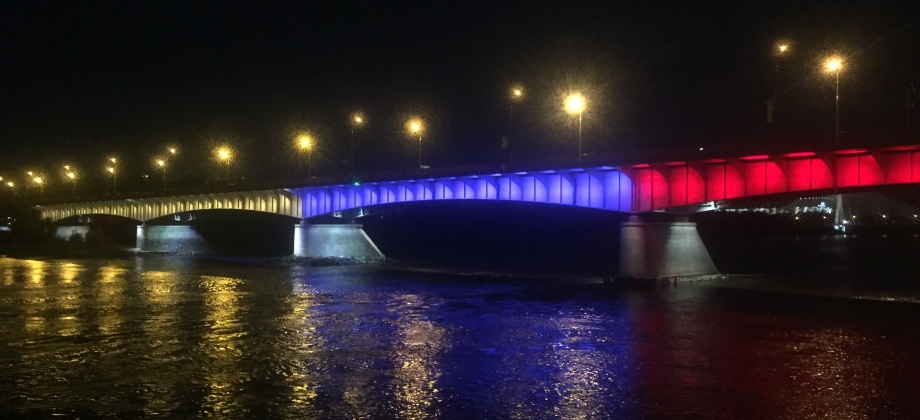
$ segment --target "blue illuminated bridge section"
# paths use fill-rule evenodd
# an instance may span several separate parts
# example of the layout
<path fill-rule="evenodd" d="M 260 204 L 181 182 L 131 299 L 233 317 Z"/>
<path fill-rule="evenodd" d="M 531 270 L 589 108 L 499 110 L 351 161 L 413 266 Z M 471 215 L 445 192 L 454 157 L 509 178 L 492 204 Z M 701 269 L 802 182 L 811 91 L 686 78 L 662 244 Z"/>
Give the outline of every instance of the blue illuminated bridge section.
<path fill-rule="evenodd" d="M 42 218 L 53 221 L 76 216 L 96 214 L 111 214 L 135 219 L 143 222 L 184 212 L 217 209 L 251 210 L 304 218 L 379 205 L 438 200 L 501 200 L 559 204 L 627 212 L 632 211 L 633 199 L 632 181 L 623 173 L 612 166 L 599 167 L 457 176 L 304 187 L 271 190 L 168 196 L 35 206 Z"/>
<path fill-rule="evenodd" d="M 503 200 L 570 205 L 618 211 L 631 211 L 632 183 L 623 173 L 611 167 L 597 167 L 533 172 L 499 173 L 458 177 L 427 178 L 362 184 L 296 188 L 291 190 L 302 200 L 304 218 L 340 211 L 383 204 L 438 200 L 474 199 L 479 200 Z"/>

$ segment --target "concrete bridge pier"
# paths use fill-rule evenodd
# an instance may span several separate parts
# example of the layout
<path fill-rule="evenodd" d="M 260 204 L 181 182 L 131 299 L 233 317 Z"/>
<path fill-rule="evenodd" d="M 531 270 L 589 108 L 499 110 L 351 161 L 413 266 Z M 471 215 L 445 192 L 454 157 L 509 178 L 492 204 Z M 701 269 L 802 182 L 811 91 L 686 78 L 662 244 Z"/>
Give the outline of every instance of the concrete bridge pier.
<path fill-rule="evenodd" d="M 683 217 L 674 222 L 644 222 L 637 216 L 631 216 L 628 222 L 621 222 L 619 277 L 629 279 L 662 279 L 720 274 L 713 262 L 698 233 L 696 225 Z"/>
<path fill-rule="evenodd" d="M 198 234 L 192 226 L 184 225 L 149 226 L 145 224 L 141 224 L 137 226 L 136 245 L 139 251 L 146 252 L 177 252 L 200 253 L 210 253 L 214 251 L 209 244 Z"/>
<path fill-rule="evenodd" d="M 365 232 L 361 224 L 309 224 L 306 220 L 302 220 L 295 228 L 294 239 L 294 255 L 304 257 L 343 257 L 377 259 L 385 257 Z"/>

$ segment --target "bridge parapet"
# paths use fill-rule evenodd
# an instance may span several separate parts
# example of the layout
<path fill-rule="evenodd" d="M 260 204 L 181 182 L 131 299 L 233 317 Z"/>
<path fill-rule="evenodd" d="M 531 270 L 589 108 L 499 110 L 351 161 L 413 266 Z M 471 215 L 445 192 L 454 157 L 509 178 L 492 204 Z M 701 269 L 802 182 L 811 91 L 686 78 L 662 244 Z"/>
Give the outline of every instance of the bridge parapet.
<path fill-rule="evenodd" d="M 302 198 L 303 206 L 303 218 L 364 207 L 395 203 L 435 200 L 466 199 L 489 200 L 508 200 L 569 205 L 619 211 L 631 211 L 632 183 L 622 172 L 612 167 L 594 167 L 543 171 L 498 173 L 468 176 L 428 178 L 359 184 L 296 188 L 290 190 Z"/>
<path fill-rule="evenodd" d="M 633 212 L 652 211 L 707 202 L 754 196 L 804 191 L 834 190 L 845 188 L 920 182 L 920 146 L 901 146 L 879 149 L 848 149 L 822 153 L 800 152 L 777 155 L 757 155 L 734 158 L 630 165 L 620 168 L 634 183 Z"/>
<path fill-rule="evenodd" d="M 216 209 L 250 210 L 299 217 L 302 212 L 302 203 L 300 197 L 290 191 L 278 189 L 259 191 L 222 193 L 116 200 L 34 206 L 40 213 L 42 219 L 53 221 L 75 216 L 93 214 L 107 214 L 131 218 L 142 222 L 178 213 L 190 211 Z"/>

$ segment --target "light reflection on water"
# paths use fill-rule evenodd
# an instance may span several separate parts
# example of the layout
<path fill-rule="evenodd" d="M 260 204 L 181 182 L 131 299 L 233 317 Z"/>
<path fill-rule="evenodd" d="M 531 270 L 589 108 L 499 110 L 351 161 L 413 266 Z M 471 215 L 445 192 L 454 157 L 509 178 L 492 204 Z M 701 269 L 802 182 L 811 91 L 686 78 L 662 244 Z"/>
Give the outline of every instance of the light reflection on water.
<path fill-rule="evenodd" d="M 48 414 L 77 412 L 119 416 L 253 418 L 616 418 L 651 417 L 868 418 L 917 416 L 912 387 L 920 378 L 920 369 L 913 358 L 920 348 L 916 335 L 920 312 L 913 304 L 798 296 L 698 285 L 656 290 L 616 290 L 596 284 L 538 283 L 378 273 L 369 267 L 330 267 L 326 268 L 221 266 L 177 257 L 108 261 L 47 261 L 0 259 L 0 416 L 34 410 Z"/>

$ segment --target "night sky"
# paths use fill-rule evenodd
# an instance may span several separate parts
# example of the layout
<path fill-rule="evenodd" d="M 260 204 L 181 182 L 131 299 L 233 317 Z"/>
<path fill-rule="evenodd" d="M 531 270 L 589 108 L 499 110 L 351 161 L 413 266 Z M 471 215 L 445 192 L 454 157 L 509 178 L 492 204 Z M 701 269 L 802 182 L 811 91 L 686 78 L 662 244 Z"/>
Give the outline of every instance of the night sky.
<path fill-rule="evenodd" d="M 835 52 L 844 55 L 846 66 L 840 77 L 842 127 L 845 139 L 861 139 L 866 145 L 908 141 L 920 131 L 920 113 L 913 107 L 914 131 L 910 132 L 907 105 L 918 100 L 910 85 L 920 88 L 920 1 L 809 2 L 787 1 L 680 2 L 558 1 L 456 1 L 144 2 L 72 2 L 6 1 L 0 7 L 0 176 L 17 177 L 29 169 L 42 171 L 54 182 L 61 164 L 74 164 L 87 182 L 102 182 L 105 157 L 118 155 L 125 184 L 139 183 L 143 174 L 155 173 L 150 161 L 168 145 L 178 145 L 181 155 L 172 163 L 177 182 L 195 183 L 215 174 L 211 150 L 219 143 L 236 148 L 235 172 L 252 180 L 291 178 L 299 165 L 291 140 L 298 131 L 307 130 L 317 137 L 316 168 L 322 175 L 348 171 L 349 114 L 360 110 L 369 122 L 356 132 L 358 171 L 408 168 L 415 162 L 418 145 L 403 132 L 406 117 L 418 114 L 426 123 L 424 162 L 437 166 L 492 163 L 504 160 L 500 138 L 508 133 L 508 90 L 517 82 L 525 88 L 526 98 L 514 108 L 516 151 L 520 162 L 576 153 L 573 120 L 561 112 L 561 94 L 574 88 L 584 92 L 590 104 L 584 116 L 585 153 L 612 155 L 622 151 L 737 143 L 761 148 L 773 135 L 766 121 L 766 102 L 774 92 L 775 45 L 783 39 L 791 43 L 791 54 L 780 59 L 778 130 L 782 143 L 795 148 L 833 135 L 833 79 L 819 72 L 822 57 Z"/>

